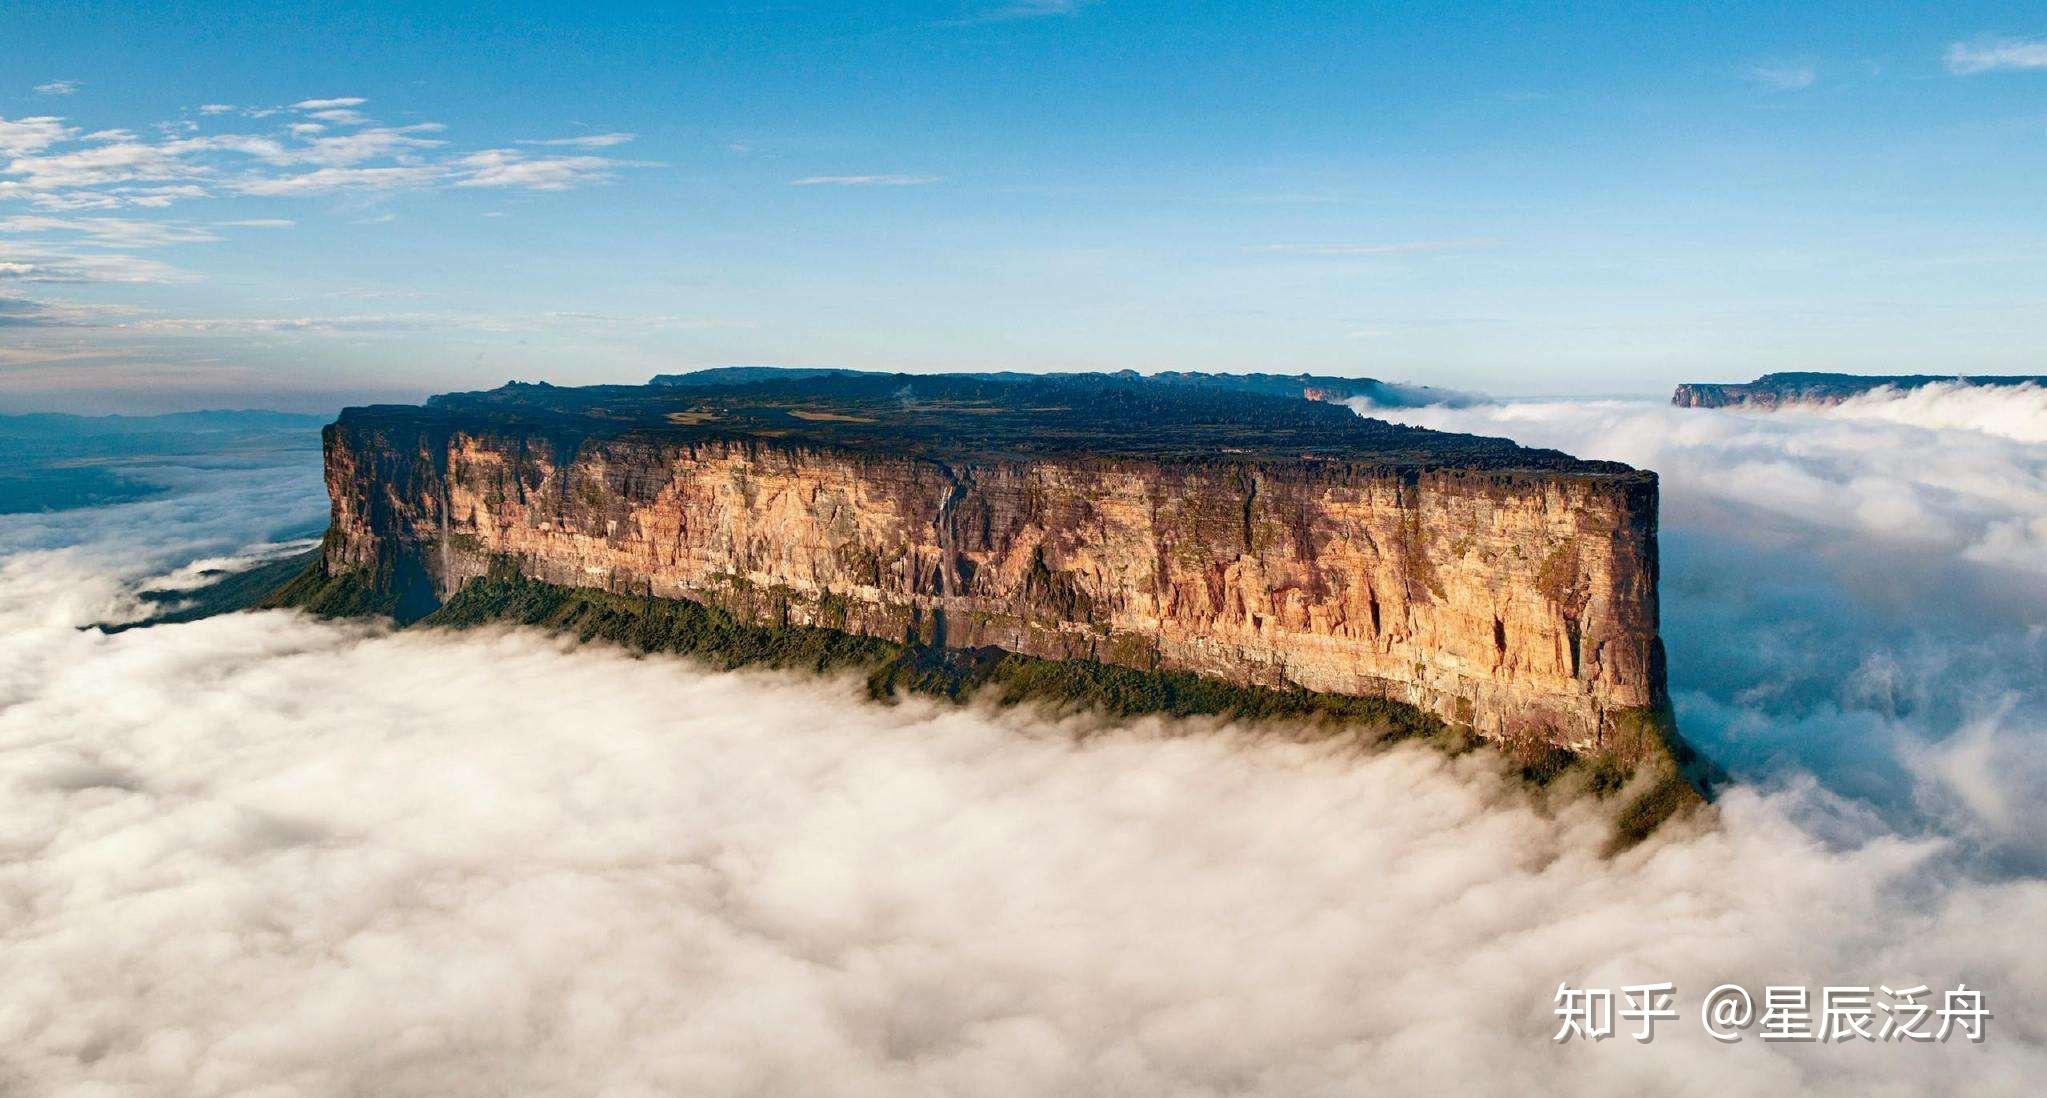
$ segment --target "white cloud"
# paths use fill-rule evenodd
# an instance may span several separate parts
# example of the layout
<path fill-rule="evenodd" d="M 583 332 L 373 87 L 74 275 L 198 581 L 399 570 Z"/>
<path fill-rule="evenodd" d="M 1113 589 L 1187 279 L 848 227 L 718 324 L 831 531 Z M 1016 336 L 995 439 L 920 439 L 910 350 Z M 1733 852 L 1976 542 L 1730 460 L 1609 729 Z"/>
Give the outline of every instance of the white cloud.
<path fill-rule="evenodd" d="M 216 115 L 230 113 L 236 109 L 233 105 L 212 103 L 202 105 L 196 109 L 203 115 Z"/>
<path fill-rule="evenodd" d="M 1438 428 L 1513 437 L 1528 444 L 1561 448 L 1581 456 L 1609 458 L 1663 471 L 1666 491 L 1772 510 L 1789 519 L 1867 539 L 1888 539 L 2047 575 L 2047 529 L 2010 546 L 1999 539 L 2047 514 L 2047 460 L 2030 443 L 2047 438 L 2047 394 L 2035 387 L 1991 392 L 1939 386 L 1911 394 L 1877 393 L 1837 408 L 1787 411 L 1775 414 L 1702 414 L 1695 410 L 1611 402 L 1535 401 L 1461 409 L 1371 411 L 1376 416 Z"/>
<path fill-rule="evenodd" d="M 275 218 L 254 218 L 218 222 L 217 225 L 233 227 L 268 228 L 288 228 L 295 227 L 297 222 L 291 219 Z"/>
<path fill-rule="evenodd" d="M 343 109 L 310 112 L 306 117 L 337 125 L 363 125 L 371 120 L 361 112 Z"/>
<path fill-rule="evenodd" d="M 634 140 L 637 136 L 631 133 L 615 132 L 540 140 L 521 140 L 517 144 L 531 146 L 598 148 L 617 146 Z"/>
<path fill-rule="evenodd" d="M 1819 73 L 1815 67 L 1805 64 L 1766 64 L 1751 67 L 1744 72 L 1744 78 L 1769 90 L 1783 92 L 1806 90 L 1816 85 L 1819 80 Z"/>
<path fill-rule="evenodd" d="M 367 103 L 367 99 L 360 97 L 339 97 L 341 98 L 309 99 L 290 104 L 292 109 L 304 111 L 315 111 L 358 107 Z"/>
<path fill-rule="evenodd" d="M 36 283 L 168 283 L 194 281 L 196 276 L 160 262 L 120 254 L 87 254 L 51 249 L 43 246 L 0 241 L 0 280 Z"/>
<path fill-rule="evenodd" d="M 662 1094 L 1340 1095 L 1516 1092 L 1536 1096 L 1690 1093 L 1706 1078 L 1720 1094 L 2024 1094 L 2047 1067 L 2047 977 L 2028 929 L 2047 919 L 2047 881 L 1969 872 L 1954 841 L 1902 835 L 1834 804 L 1807 779 L 1729 793 L 1713 826 L 1674 831 L 1611 861 L 1597 856 L 1605 822 L 1584 804 L 1538 812 L 1491 757 L 1254 738 L 1212 725 L 1078 720 L 932 704 L 870 705 L 853 682 L 710 671 L 524 633 L 408 634 L 271 613 L 105 636 L 73 627 L 130 608 L 133 583 L 323 514 L 316 467 L 191 479 L 168 500 L 0 522 L 0 820 L 13 841 L 4 877 L 14 916 L 0 925 L 0 1029 L 12 1082 L 27 1093 Z M 1995 1017 L 1988 1041 L 1893 1048 L 1748 1041 L 1721 1048 L 1697 1026 L 1697 998 L 1715 984 L 1927 983 L 1984 986 Z M 1672 979 L 1684 1016 L 1649 1044 L 1554 1045 L 1556 983 L 1608 986 Z M 1975 732 L 1946 768 L 1983 797 L 1992 769 Z"/>
<path fill-rule="evenodd" d="M 1817 409 L 1810 413 L 1830 418 L 1873 420 L 1927 428 L 1973 430 L 2028 443 L 2047 443 L 2047 389 L 2031 383 L 2015 387 L 1974 385 L 1959 383 L 1936 383 L 1911 390 L 1878 389 L 1835 406 Z"/>
<path fill-rule="evenodd" d="M 595 156 L 551 156 L 532 158 L 512 149 L 492 149 L 465 156 L 453 162 L 457 172 L 456 187 L 505 187 L 550 191 L 611 180 L 613 171 L 623 162 Z"/>
<path fill-rule="evenodd" d="M 872 174 L 868 175 L 829 175 L 805 177 L 791 180 L 789 185 L 799 187 L 822 186 L 853 187 L 894 187 L 927 185 L 942 182 L 945 177 L 895 174 Z"/>
<path fill-rule="evenodd" d="M 667 332 L 753 327 L 749 324 L 698 316 L 601 313 L 557 310 L 533 313 L 501 314 L 462 312 L 407 312 L 285 316 L 157 317 L 131 320 L 121 326 L 134 332 L 163 335 L 365 334 L 428 331 L 445 334 L 525 334 L 585 329 L 610 334 L 625 330 L 641 332 Z M 349 298 L 414 297 L 418 294 L 386 292 L 334 295 Z M 382 220 L 364 220 L 362 224 L 378 223 Z"/>
<path fill-rule="evenodd" d="M 1945 63 L 1950 71 L 1959 75 L 1971 75 L 1990 71 L 2047 69 L 2047 39 L 1988 38 L 1972 43 L 1953 43 L 1945 53 Z"/>
<path fill-rule="evenodd" d="M 328 107 L 329 100 L 302 101 L 300 118 L 323 118 L 352 127 L 348 132 L 332 133 L 325 124 L 303 120 L 283 122 L 268 132 L 202 132 L 190 119 L 156 127 L 168 136 L 155 140 L 138 138 L 134 130 L 115 128 L 81 135 L 55 116 L 0 121 L 0 199 L 22 199 L 47 212 L 70 213 L 132 206 L 157 207 L 218 192 L 282 196 L 398 188 L 483 187 L 559 190 L 608 181 L 621 169 L 655 165 L 598 155 L 536 156 L 515 148 L 455 153 L 441 123 L 381 126 L 347 107 Z M 615 132 L 536 143 L 598 150 L 630 139 L 631 135 Z M 243 111 L 249 117 L 275 112 Z"/>
<path fill-rule="evenodd" d="M 134 141 L 118 141 L 69 151 L 17 157 L 7 169 L 7 174 L 20 177 L 26 187 L 41 190 L 90 188 L 136 180 L 159 180 L 176 179 L 191 174 L 190 166 L 181 162 L 179 149 Z"/>
<path fill-rule="evenodd" d="M 324 194 L 353 190 L 385 190 L 430 187 L 444 178 L 442 168 L 427 166 L 392 166 L 388 167 L 351 168 L 330 167 L 297 174 L 251 178 L 234 183 L 233 188 L 243 194 L 267 196 L 284 196 Z"/>
<path fill-rule="evenodd" d="M 1253 246 L 1249 251 L 1276 254 L 1335 256 L 1385 256 L 1446 253 L 1480 250 L 1497 246 L 1501 241 L 1491 238 L 1456 239 L 1352 244 L 1336 243 L 1278 243 Z"/>
<path fill-rule="evenodd" d="M 1073 15 L 1095 0 L 1009 0 L 1003 3 L 978 4 L 967 14 L 946 23 L 956 26 L 1016 21 Z"/>
<path fill-rule="evenodd" d="M 82 306 L 70 303 L 37 300 L 0 294 L 0 329 L 101 327 L 120 314 L 120 310 L 106 306 Z"/>
<path fill-rule="evenodd" d="M 37 152 L 61 141 L 69 140 L 76 132 L 62 124 L 62 118 L 47 116 L 37 116 L 10 120 L 0 117 L 0 154 L 20 155 Z"/>
<path fill-rule="evenodd" d="M 108 194 L 121 203 L 146 208 L 164 208 L 178 201 L 208 197 L 208 192 L 202 187 L 190 184 L 164 186 L 117 188 Z"/>
<path fill-rule="evenodd" d="M 36 94 L 46 96 L 68 96 L 74 94 L 82 85 L 81 81 L 71 80 L 59 80 L 35 86 L 33 90 Z"/>
<path fill-rule="evenodd" d="M 2038 876 L 2047 873 L 2047 840 L 2017 807 L 2047 804 L 2047 630 L 2047 449 L 2047 404 L 2038 388 L 1989 390 L 1938 386 L 1909 394 L 1874 394 L 1838 407 L 1769 413 L 1695 410 L 1617 401 L 1526 401 L 1455 409 L 1367 410 L 1372 416 L 1436 428 L 1490 434 L 1652 468 L 1661 476 L 1666 641 L 1681 724 L 1725 764 L 1779 776 L 1794 762 L 1903 827 L 1911 821 L 1969 841 L 1979 857 Z"/>
<path fill-rule="evenodd" d="M 0 217 L 0 233 L 17 234 L 44 234 L 57 233 L 78 235 L 95 244 L 114 247 L 153 247 L 175 244 L 216 241 L 220 238 L 204 228 L 182 223 L 107 217 L 66 218 L 35 215 Z"/>
<path fill-rule="evenodd" d="M 315 138 L 285 154 L 287 162 L 304 162 L 333 166 L 346 166 L 373 159 L 404 158 L 410 153 L 445 146 L 445 141 L 420 135 L 442 131 L 440 124 L 427 123 L 397 128 L 370 128 L 343 135 Z"/>
<path fill-rule="evenodd" d="M 186 335 L 309 333 L 368 333 L 458 329 L 460 320 L 443 314 L 345 314 L 328 316 L 272 317 L 181 317 L 140 320 L 127 325 L 131 330 L 150 333 Z"/>

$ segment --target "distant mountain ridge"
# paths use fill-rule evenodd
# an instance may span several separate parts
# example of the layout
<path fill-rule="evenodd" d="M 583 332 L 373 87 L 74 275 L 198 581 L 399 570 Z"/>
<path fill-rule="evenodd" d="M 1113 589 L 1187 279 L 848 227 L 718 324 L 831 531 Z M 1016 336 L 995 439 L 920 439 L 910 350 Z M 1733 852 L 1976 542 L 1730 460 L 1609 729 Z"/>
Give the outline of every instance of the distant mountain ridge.
<path fill-rule="evenodd" d="M 1768 374 L 1748 383 L 1680 383 L 1671 399 L 1674 406 L 1701 408 L 1736 407 L 1776 408 L 1788 405 L 1830 406 L 1883 388 L 1910 391 L 1939 383 L 1989 387 L 2007 387 L 2032 384 L 2047 388 L 2047 376 L 2007 375 L 1985 376 L 1951 375 L 1858 375 L 1817 372 L 1785 372 Z"/>
<path fill-rule="evenodd" d="M 1043 374 L 1012 371 L 972 372 L 942 376 L 1001 382 L 1023 382 L 1050 377 L 1078 380 L 1093 379 L 1148 382 L 1162 385 L 1223 390 L 1333 402 L 1361 399 L 1380 407 L 1460 406 L 1477 402 L 1473 395 L 1436 387 L 1331 375 L 1255 373 L 1239 374 L 1175 371 L 1147 374 L 1128 370 L 1111 372 L 1075 372 Z M 763 366 L 727 366 L 652 377 L 650 386 L 690 388 L 874 376 L 872 372 L 848 369 Z"/>
<path fill-rule="evenodd" d="M 286 428 L 318 428 L 330 420 L 327 416 L 256 409 L 215 409 L 148 415 L 86 415 L 67 413 L 36 413 L 0 414 L 0 439 L 39 437 L 58 432 L 74 435 L 124 435 L 168 431 L 184 432 Z"/>

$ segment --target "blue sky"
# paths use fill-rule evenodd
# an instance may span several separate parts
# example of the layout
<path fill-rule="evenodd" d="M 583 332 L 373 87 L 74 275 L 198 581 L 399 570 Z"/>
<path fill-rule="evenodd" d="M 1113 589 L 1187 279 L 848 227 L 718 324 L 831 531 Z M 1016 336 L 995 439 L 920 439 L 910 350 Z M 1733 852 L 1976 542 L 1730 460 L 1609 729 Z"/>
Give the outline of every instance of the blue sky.
<path fill-rule="evenodd" d="M 15 0 L 0 18 L 0 409 L 138 410 L 228 405 L 318 408 L 524 379 L 635 382 L 656 371 L 740 362 L 940 369 L 1255 369 L 1379 376 L 1507 393 L 1660 393 L 1678 380 L 1742 379 L 1775 369 L 2047 373 L 2047 5 L 1722 4 L 1648 13 L 1642 5 L 1256 4 L 943 0 L 918 4 L 418 4 L 120 4 Z"/>

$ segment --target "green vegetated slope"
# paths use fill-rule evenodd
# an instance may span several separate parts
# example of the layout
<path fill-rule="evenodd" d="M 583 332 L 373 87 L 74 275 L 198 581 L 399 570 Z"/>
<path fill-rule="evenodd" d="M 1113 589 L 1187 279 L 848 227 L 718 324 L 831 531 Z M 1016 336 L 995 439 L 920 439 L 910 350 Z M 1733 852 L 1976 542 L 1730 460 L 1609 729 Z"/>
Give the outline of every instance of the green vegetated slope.
<path fill-rule="evenodd" d="M 159 608 L 141 621 L 99 626 L 103 631 L 113 633 L 155 625 L 188 622 L 253 608 L 265 603 L 283 586 L 297 582 L 312 569 L 319 567 L 319 549 L 313 549 L 258 564 L 240 571 L 224 572 L 208 577 L 210 582 L 195 589 L 180 591 L 143 591 L 139 598 Z"/>

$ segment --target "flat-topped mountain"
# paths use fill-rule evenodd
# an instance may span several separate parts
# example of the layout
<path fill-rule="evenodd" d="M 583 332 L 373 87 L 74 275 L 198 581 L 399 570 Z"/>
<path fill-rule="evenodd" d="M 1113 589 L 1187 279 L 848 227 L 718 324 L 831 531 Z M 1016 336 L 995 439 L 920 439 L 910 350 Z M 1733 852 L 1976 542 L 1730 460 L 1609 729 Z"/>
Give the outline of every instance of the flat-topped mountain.
<path fill-rule="evenodd" d="M 1363 419 L 1344 406 L 1256 391 L 1256 384 L 1111 376 L 888 375 L 833 372 L 724 375 L 715 383 L 569 388 L 529 383 L 434 398 L 427 405 L 351 408 L 323 433 L 333 517 L 321 564 L 286 599 L 323 609 L 382 609 L 407 617 L 519 604 L 533 588 L 630 600 L 600 607 L 594 631 L 643 637 L 650 606 L 705 606 L 751 629 L 866 638 L 912 652 L 991 653 L 1162 678 L 1119 686 L 1118 705 L 1205 690 L 1178 681 L 1372 701 L 1497 740 L 1629 758 L 1655 744 L 1667 707 L 1657 619 L 1657 486 L 1653 473 L 1496 440 Z M 723 652 L 783 651 L 781 639 L 744 639 L 717 625 Z"/>
<path fill-rule="evenodd" d="M 1677 386 L 1672 403 L 1681 407 L 1742 407 L 1775 408 L 1787 405 L 1832 405 L 1882 389 L 1909 391 L 1936 384 L 1953 384 L 1996 387 L 2031 384 L 2047 387 L 2047 376 L 1861 375 L 1813 372 L 1770 373 L 1746 384 L 1688 383 Z"/>

